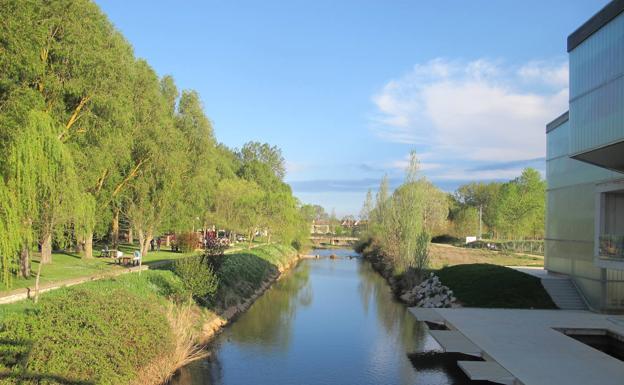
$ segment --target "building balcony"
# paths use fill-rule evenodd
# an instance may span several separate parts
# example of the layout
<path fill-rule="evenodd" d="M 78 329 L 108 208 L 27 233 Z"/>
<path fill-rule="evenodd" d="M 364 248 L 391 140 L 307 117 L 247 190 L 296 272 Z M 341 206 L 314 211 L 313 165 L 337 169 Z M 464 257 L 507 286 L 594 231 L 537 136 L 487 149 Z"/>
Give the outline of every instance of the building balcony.
<path fill-rule="evenodd" d="M 624 260 L 624 235 L 610 235 L 601 235 L 599 238 L 599 258 L 603 259 L 607 259 Z"/>

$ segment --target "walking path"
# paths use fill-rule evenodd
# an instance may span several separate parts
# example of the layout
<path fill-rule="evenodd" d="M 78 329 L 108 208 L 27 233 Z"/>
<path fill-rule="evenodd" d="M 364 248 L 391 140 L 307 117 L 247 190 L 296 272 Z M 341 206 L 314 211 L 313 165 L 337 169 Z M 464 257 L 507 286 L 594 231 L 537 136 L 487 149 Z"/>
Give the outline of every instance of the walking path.
<path fill-rule="evenodd" d="M 173 261 L 176 259 L 169 259 L 165 260 L 154 261 L 147 264 L 108 271 L 103 273 L 89 275 L 80 277 L 41 284 L 39 290 L 39 294 L 43 293 L 64 287 L 72 286 L 92 281 L 118 276 L 123 274 L 139 272 L 160 267 Z M 4 292 L 0 292 L 0 305 L 15 302 L 33 297 L 35 293 L 34 286 Z M 229 254 L 248 249 L 246 247 L 232 247 L 224 253 Z M 266 244 L 253 244 L 250 248 L 254 248 Z"/>
<path fill-rule="evenodd" d="M 54 282 L 40 285 L 39 292 L 40 294 L 63 287 L 67 287 L 92 281 L 118 276 L 123 274 L 148 270 L 151 266 L 146 265 L 123 268 L 122 270 L 115 270 L 104 273 Z M 0 293 L 0 304 L 6 304 L 15 302 L 33 297 L 35 293 L 35 288 L 26 287 L 6 292 Z M 166 262 L 165 260 L 153 263 L 152 266 Z"/>

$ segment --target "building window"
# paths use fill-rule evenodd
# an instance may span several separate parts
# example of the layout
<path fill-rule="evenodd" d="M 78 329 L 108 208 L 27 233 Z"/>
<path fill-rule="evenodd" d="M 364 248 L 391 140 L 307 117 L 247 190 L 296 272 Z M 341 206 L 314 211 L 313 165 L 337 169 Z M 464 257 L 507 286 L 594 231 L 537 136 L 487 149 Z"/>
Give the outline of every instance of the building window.
<path fill-rule="evenodd" d="M 609 259 L 624 260 L 624 190 L 617 190 L 615 191 L 603 192 L 600 201 L 601 205 L 600 210 L 599 223 L 598 256 L 602 259 Z"/>

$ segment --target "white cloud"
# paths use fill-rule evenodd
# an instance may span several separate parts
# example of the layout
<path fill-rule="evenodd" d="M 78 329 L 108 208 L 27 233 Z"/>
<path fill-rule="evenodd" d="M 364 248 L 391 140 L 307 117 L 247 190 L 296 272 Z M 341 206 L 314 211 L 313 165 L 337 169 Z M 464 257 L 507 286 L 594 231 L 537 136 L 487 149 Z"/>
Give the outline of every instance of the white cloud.
<path fill-rule="evenodd" d="M 484 180 L 511 180 L 521 175 L 523 169 L 519 168 L 514 168 L 510 169 L 479 170 L 479 171 L 461 169 L 457 170 L 457 169 L 449 171 L 434 176 L 435 180 L 469 181 Z"/>
<path fill-rule="evenodd" d="M 568 86 L 569 78 L 569 70 L 567 64 L 556 63 L 544 61 L 532 61 L 518 68 L 518 76 L 527 82 L 534 82 L 540 84 L 547 84 L 552 86 L 565 88 Z"/>
<path fill-rule="evenodd" d="M 419 161 L 419 170 L 424 171 L 440 169 L 443 165 L 439 163 L 426 161 L 427 159 L 431 159 L 432 155 L 431 153 L 416 153 Z M 408 154 L 401 159 L 395 160 L 385 163 L 385 168 L 395 171 L 405 172 L 410 164 L 410 154 Z"/>
<path fill-rule="evenodd" d="M 556 64 L 534 61 L 521 66 L 505 66 L 500 63 L 484 59 L 468 62 L 436 59 L 424 64 L 418 64 L 407 75 L 390 81 L 372 98 L 378 110 L 373 122 L 373 130 L 383 139 L 393 142 L 429 145 L 436 154 L 447 153 L 473 160 L 503 161 L 536 158 L 545 154 L 545 124 L 567 108 L 568 95 L 567 86 L 567 63 Z"/>

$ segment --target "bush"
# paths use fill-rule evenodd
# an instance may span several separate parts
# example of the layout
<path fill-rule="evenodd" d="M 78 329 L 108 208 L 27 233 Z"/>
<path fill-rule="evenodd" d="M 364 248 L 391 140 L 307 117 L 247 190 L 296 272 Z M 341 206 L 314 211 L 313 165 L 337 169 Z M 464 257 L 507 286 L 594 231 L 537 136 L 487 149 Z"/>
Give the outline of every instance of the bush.
<path fill-rule="evenodd" d="M 192 232 L 188 232 L 186 233 L 176 234 L 176 244 L 181 252 L 185 253 L 189 253 L 193 251 L 197 248 L 198 244 L 198 237 L 196 233 Z"/>
<path fill-rule="evenodd" d="M 463 243 L 461 239 L 447 234 L 442 234 L 444 235 L 438 235 L 434 237 L 431 239 L 431 243 L 452 244 L 459 244 Z"/>
<path fill-rule="evenodd" d="M 224 257 L 222 265 L 218 271 L 219 283 L 218 293 L 215 297 L 214 305 L 223 309 L 233 305 L 237 304 L 250 296 L 260 287 L 263 282 L 278 273 L 279 269 L 284 267 L 296 259 L 296 252 L 292 247 L 276 244 L 272 244 L 233 254 L 229 254 Z"/>
<path fill-rule="evenodd" d="M 137 372 L 158 357 L 167 356 L 173 349 L 173 338 L 168 320 L 160 303 L 152 295 L 140 296 L 121 286 L 107 284 L 89 284 L 59 290 L 43 296 L 38 304 L 24 310 L 7 314 L 0 327 L 0 371 L 7 371 L 8 376 L 3 383 L 12 384 L 61 384 L 81 381 L 98 384 L 118 384 L 127 383 L 135 378 Z M 101 290 L 105 286 L 109 290 Z"/>
<path fill-rule="evenodd" d="M 217 271 L 220 267 L 222 263 L 224 255 L 225 250 L 228 246 L 224 243 L 220 241 L 222 240 L 215 238 L 208 238 L 205 245 L 204 255 L 207 261 L 212 267 L 213 271 Z"/>
<path fill-rule="evenodd" d="M 194 256 L 177 260 L 174 265 L 174 271 L 181 279 L 183 284 L 190 292 L 194 298 L 203 302 L 211 300 L 218 287 L 218 279 L 212 268 L 202 256 Z"/>

